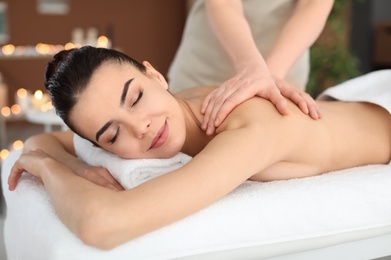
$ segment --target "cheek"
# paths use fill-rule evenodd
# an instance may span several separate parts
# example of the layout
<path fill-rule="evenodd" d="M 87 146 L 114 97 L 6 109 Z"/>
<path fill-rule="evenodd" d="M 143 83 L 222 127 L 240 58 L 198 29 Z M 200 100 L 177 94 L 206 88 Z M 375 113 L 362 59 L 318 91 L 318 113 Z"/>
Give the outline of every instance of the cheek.
<path fill-rule="evenodd" d="M 131 133 L 127 133 L 126 130 L 122 129 L 122 132 L 114 145 L 110 145 L 110 144 L 105 145 L 106 150 L 122 158 L 131 159 L 143 158 L 146 156 L 141 153 L 143 143 L 139 141 L 141 140 L 139 139 L 134 137 Z"/>

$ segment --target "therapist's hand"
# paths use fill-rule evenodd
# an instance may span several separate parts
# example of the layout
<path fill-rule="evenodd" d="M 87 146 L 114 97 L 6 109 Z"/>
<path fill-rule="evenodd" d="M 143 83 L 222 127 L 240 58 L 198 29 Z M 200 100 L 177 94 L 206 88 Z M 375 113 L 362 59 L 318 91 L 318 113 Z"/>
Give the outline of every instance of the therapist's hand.
<path fill-rule="evenodd" d="M 275 77 L 273 77 L 276 85 L 282 95 L 286 98 L 290 100 L 298 106 L 302 112 L 308 115 L 315 120 L 320 119 L 322 116 L 318 106 L 314 99 L 310 95 L 304 91 L 295 87 L 288 82 L 282 79 Z"/>
<path fill-rule="evenodd" d="M 255 96 L 261 97 L 271 101 L 282 115 L 289 115 L 289 110 L 285 97 L 289 99 L 299 107 L 303 113 L 307 114 L 314 119 L 319 119 L 321 115 L 316 103 L 311 96 L 303 91 L 296 88 L 284 80 L 269 76 L 262 76 L 258 73 L 248 74 L 242 73 L 235 76 L 224 83 L 207 95 L 202 104 L 201 113 L 204 114 L 204 119 L 201 127 L 208 135 L 212 135 L 217 127 L 221 124 L 230 112 L 237 106 L 243 102 Z"/>

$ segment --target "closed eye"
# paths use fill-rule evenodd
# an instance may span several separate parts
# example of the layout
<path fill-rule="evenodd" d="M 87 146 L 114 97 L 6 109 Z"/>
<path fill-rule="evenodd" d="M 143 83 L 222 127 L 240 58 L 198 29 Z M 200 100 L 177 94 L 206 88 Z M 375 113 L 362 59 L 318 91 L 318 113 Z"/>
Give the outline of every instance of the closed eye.
<path fill-rule="evenodd" d="M 118 127 L 116 133 L 110 141 L 111 144 L 114 144 L 119 134 L 120 127 Z"/>
<path fill-rule="evenodd" d="M 140 90 L 138 96 L 136 100 L 131 106 L 132 108 L 134 106 L 139 102 L 143 95 L 143 90 Z"/>

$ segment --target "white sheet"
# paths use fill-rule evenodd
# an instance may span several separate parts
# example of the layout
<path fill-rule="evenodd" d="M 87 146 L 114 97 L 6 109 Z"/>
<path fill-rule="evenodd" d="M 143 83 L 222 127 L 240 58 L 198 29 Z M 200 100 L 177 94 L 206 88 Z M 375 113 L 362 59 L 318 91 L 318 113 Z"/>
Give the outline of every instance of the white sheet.
<path fill-rule="evenodd" d="M 332 99 L 345 101 L 349 102 L 354 101 L 361 101 L 373 103 L 383 107 L 391 113 L 391 69 L 386 70 L 374 71 L 359 77 L 354 78 L 338 85 L 327 89 L 316 98 L 322 100 L 328 100 Z"/>
<path fill-rule="evenodd" d="M 223 252 L 229 250 L 256 247 L 263 249 L 257 251 L 256 258 L 269 257 L 323 247 L 345 242 L 391 233 L 391 165 L 375 165 L 360 167 L 309 178 L 273 182 L 267 183 L 247 182 L 221 200 L 201 211 L 180 221 L 122 245 L 110 251 L 105 252 L 85 245 L 68 230 L 57 218 L 42 184 L 30 175 L 23 175 L 16 192 L 8 192 L 6 185 L 6 179 L 11 166 L 20 152 L 13 152 L 3 165 L 2 176 L 3 189 L 7 205 L 7 214 L 4 231 L 8 259 L 37 259 L 41 260 L 92 259 L 96 260 L 127 259 L 168 259 L 193 256 L 197 259 L 202 254 Z M 236 259 L 231 252 L 231 258 L 227 254 L 224 259 Z"/>

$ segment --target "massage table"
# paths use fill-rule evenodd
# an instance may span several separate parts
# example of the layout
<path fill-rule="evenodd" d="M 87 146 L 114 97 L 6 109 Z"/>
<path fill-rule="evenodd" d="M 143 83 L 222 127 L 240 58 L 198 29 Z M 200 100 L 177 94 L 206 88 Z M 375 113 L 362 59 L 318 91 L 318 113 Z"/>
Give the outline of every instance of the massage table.
<path fill-rule="evenodd" d="M 126 243 L 110 251 L 102 251 L 84 244 L 63 225 L 54 212 L 43 185 L 33 176 L 24 174 L 16 190 L 11 193 L 7 188 L 7 177 L 14 162 L 18 157 L 21 151 L 13 151 L 4 162 L 2 168 L 2 187 L 7 207 L 4 231 L 5 244 L 8 260 L 78 260 L 92 259 L 96 260 L 145 259 L 267 259 L 281 260 L 296 259 L 342 259 L 346 260 L 371 259 L 391 255 L 391 165 L 369 165 L 308 178 L 264 183 L 248 181 L 219 201 L 207 208 L 182 220 Z"/>
<path fill-rule="evenodd" d="M 79 260 L 92 259 L 96 260 L 161 259 L 240 259 L 305 260 L 340 259 L 349 260 L 372 259 L 391 255 L 391 164 L 383 165 L 368 165 L 327 173 L 317 176 L 283 181 L 261 182 L 247 181 L 223 198 L 202 210 L 181 220 L 123 244 L 109 251 L 103 251 L 84 244 L 61 222 L 54 211 L 46 191 L 38 179 L 26 173 L 23 174 L 15 191 L 9 192 L 7 185 L 7 180 L 11 167 L 20 154 L 21 150 L 13 150 L 2 165 L 2 188 L 6 204 L 6 215 L 4 227 L 4 237 L 8 260 Z M 182 155 L 171 159 L 153 161 L 147 171 L 138 171 L 142 164 L 139 160 L 125 160 L 109 154 L 75 136 L 75 147 L 79 157 L 89 163 L 106 167 L 123 184 L 131 179 L 133 185 L 153 177 L 142 174 L 155 171 L 155 176 L 181 166 L 189 159 Z M 391 83 L 391 70 L 362 77 L 358 81 L 374 85 L 384 85 L 384 79 Z M 134 175 L 141 176 L 140 179 L 133 179 Z M 373 83 L 373 78 L 382 80 Z M 357 84 L 357 79 L 348 84 Z"/>

